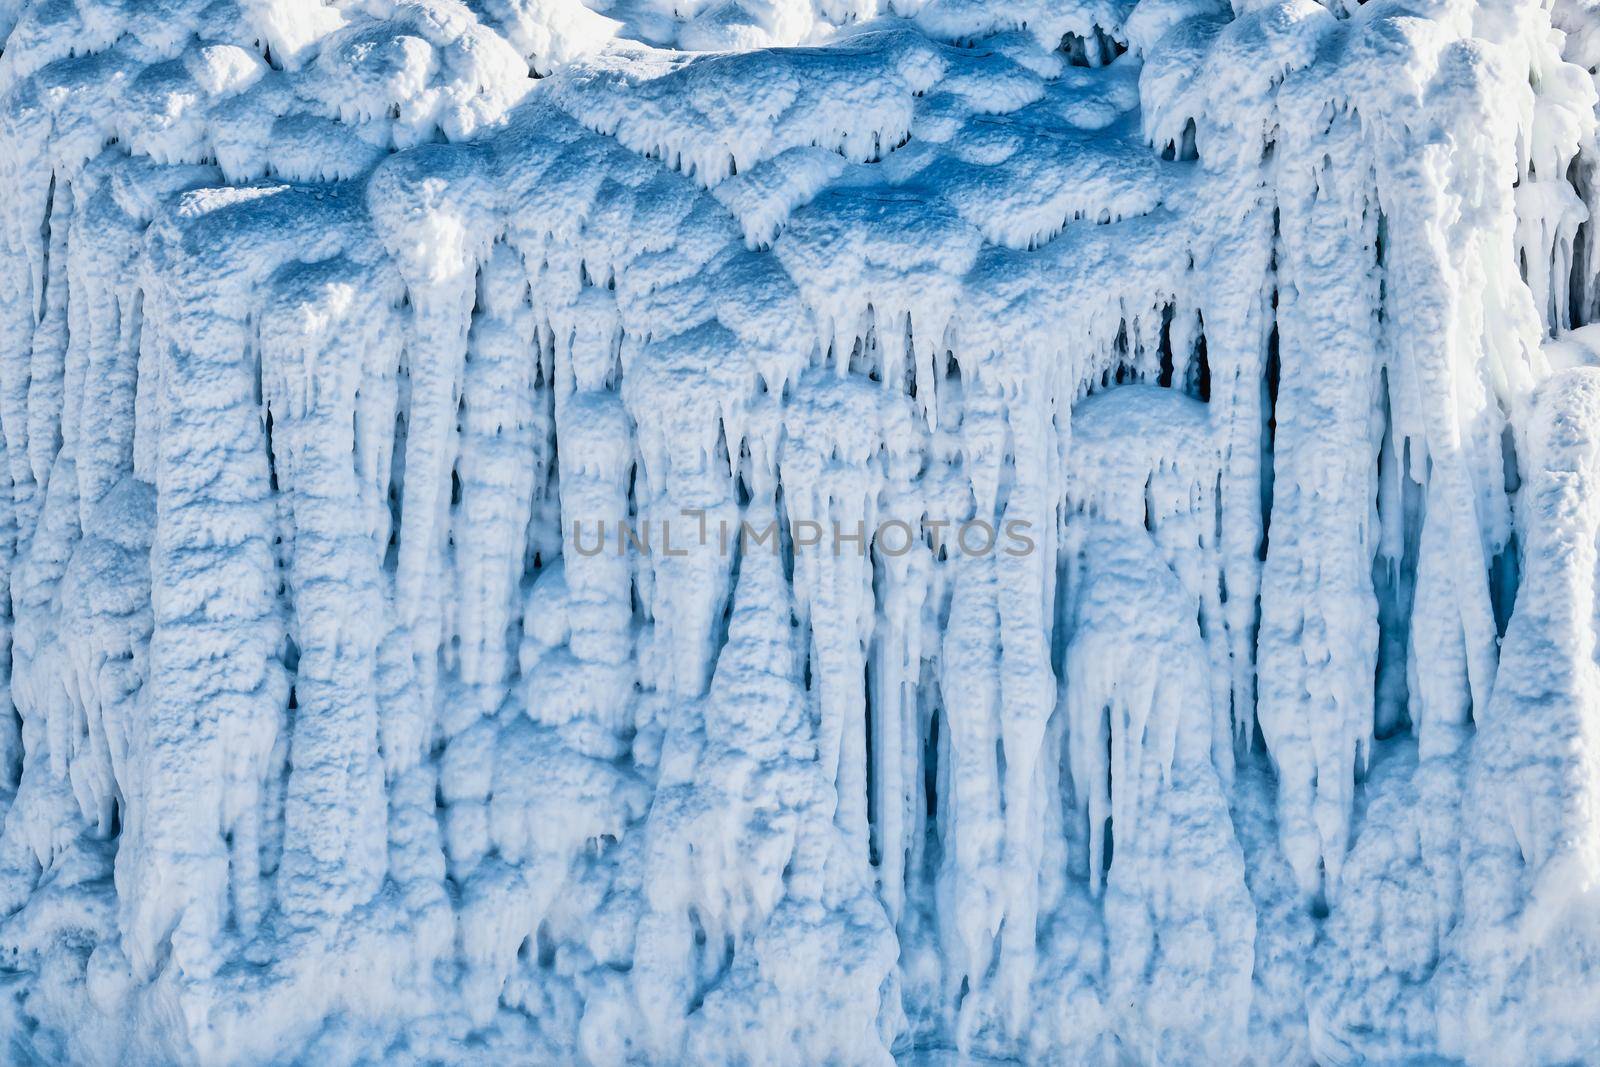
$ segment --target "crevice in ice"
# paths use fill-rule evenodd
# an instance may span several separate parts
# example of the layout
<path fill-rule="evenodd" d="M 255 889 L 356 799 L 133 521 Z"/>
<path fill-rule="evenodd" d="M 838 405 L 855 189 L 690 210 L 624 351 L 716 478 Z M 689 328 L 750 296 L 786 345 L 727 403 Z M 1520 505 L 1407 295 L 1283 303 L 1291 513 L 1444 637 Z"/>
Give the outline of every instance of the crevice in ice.
<path fill-rule="evenodd" d="M 1127 51 L 1126 43 L 1116 39 L 1099 26 L 1095 26 L 1088 35 L 1070 32 L 1064 35 L 1057 50 L 1065 55 L 1069 65 L 1077 67 L 1097 68 L 1106 66 Z"/>

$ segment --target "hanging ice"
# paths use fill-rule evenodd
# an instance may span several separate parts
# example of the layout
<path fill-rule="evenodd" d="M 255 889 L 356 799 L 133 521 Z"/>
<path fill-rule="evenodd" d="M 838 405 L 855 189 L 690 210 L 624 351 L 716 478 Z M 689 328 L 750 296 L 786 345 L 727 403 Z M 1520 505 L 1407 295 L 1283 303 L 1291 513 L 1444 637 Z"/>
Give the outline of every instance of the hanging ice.
<path fill-rule="evenodd" d="M 957 1061 L 1138 1064 L 1600 1061 L 1600 834 L 1595 544 L 1600 525 L 1599 17 L 1568 0 L 998 0 L 181 0 L 0 2 L 0 955 L 0 1063 L 888 1064 Z"/>

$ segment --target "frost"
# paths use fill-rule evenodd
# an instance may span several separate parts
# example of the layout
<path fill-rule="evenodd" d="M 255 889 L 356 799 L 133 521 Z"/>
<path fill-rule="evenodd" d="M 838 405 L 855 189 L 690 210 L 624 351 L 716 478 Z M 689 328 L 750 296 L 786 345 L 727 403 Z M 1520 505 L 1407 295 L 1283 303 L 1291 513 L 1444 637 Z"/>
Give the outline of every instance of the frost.
<path fill-rule="evenodd" d="M 1072 0 L 483 0 L 19 0 L 0 15 L 0 1001 L 3 1063 L 1126 1063 L 1587 1062 L 1600 1059 L 1595 545 L 1600 525 L 1599 22 L 1568 0 Z"/>

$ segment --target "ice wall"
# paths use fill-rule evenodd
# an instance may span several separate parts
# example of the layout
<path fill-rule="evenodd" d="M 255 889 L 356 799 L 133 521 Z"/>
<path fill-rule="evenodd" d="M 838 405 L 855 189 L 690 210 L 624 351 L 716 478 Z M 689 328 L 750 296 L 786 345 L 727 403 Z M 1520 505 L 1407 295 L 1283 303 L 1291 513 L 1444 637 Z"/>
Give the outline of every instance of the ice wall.
<path fill-rule="evenodd" d="M 0 0 L 0 746 L 0 1063 L 886 1064 L 965 1056 L 1031 1063 L 1589 1062 L 1600 1060 L 1600 563 L 1600 142 L 1600 17 L 1574 0 L 1072 0 L 614 0 Z"/>

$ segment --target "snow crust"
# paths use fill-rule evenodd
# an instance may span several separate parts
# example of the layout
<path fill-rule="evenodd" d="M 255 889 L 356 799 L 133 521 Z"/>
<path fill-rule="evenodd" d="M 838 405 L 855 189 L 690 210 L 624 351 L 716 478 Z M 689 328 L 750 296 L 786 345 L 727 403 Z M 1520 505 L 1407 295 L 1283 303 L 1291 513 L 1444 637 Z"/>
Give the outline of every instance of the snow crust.
<path fill-rule="evenodd" d="M 726 0 L 0 0 L 0 837 L 0 1062 L 257 1064 L 1552 1063 L 1600 1062 L 1600 307 L 1599 17 L 1577 0 Z"/>

